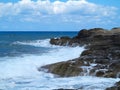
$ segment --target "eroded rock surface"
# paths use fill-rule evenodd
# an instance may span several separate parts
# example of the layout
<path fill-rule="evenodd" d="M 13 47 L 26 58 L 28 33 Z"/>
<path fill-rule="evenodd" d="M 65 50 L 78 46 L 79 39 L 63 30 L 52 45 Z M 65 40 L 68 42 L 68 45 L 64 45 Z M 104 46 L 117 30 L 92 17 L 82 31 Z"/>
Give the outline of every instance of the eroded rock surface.
<path fill-rule="evenodd" d="M 57 39 L 52 38 L 50 42 L 51 44 L 58 45 L 63 45 L 63 46 L 67 45 L 71 46 L 75 46 L 80 45 L 78 46 L 83 46 L 85 45 L 86 50 L 82 52 L 81 56 L 75 59 L 64 62 L 60 62 L 53 64 L 40 67 L 39 70 L 41 70 L 41 68 L 47 69 L 49 73 L 50 72 L 56 74 L 62 77 L 78 76 L 79 75 L 83 76 L 84 75 L 89 75 L 101 77 L 110 77 L 114 78 L 116 77 L 120 77 L 120 28 L 114 28 L 111 30 L 105 30 L 101 28 L 95 28 L 93 29 L 88 30 L 84 29 L 79 31 L 81 32 L 78 32 L 78 35 L 72 38 L 66 37 L 57 38 Z"/>

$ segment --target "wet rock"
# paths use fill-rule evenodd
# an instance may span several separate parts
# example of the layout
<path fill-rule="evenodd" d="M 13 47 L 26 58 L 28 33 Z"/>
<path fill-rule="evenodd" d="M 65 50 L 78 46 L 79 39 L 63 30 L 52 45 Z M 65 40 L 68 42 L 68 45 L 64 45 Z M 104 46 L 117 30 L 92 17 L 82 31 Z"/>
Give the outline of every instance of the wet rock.
<path fill-rule="evenodd" d="M 97 73 L 96 71 L 96 76 L 100 77 L 104 75 L 105 74 L 104 71 L 98 71 Z"/>
<path fill-rule="evenodd" d="M 68 77 L 73 76 L 77 76 L 81 73 L 79 72 L 82 72 L 82 69 L 78 66 L 83 64 L 83 62 L 79 62 L 75 63 L 71 61 L 66 61 L 68 62 L 62 62 L 49 65 L 47 65 L 40 68 L 44 68 L 49 70 L 47 71 L 58 75 L 62 77 Z"/>
<path fill-rule="evenodd" d="M 102 77 L 111 77 L 113 78 L 120 77 L 120 28 L 114 28 L 111 30 L 105 30 L 101 28 L 93 28 L 93 29 L 86 30 L 88 29 L 83 29 L 77 33 L 79 34 L 72 38 L 66 37 L 57 38 L 57 39 L 52 38 L 50 41 L 51 44 L 57 45 L 61 45 L 66 46 L 64 45 L 73 46 L 85 46 L 86 50 L 82 52 L 82 54 L 78 58 L 64 62 L 59 62 L 54 64 L 48 65 L 42 67 L 40 68 L 45 68 L 49 70 L 47 71 L 58 75 L 63 77 L 76 76 L 81 75 L 85 75 L 87 74 L 82 74 L 88 72 L 90 73 L 86 75 L 91 75 Z"/>
<path fill-rule="evenodd" d="M 113 70 L 113 72 L 106 72 L 103 76 L 107 78 L 116 78 L 116 74 Z"/>
<path fill-rule="evenodd" d="M 110 60 L 106 59 L 97 59 L 96 58 L 95 63 L 100 64 L 108 64 Z"/>
<path fill-rule="evenodd" d="M 57 45 L 61 45 L 66 46 L 67 44 L 67 42 L 68 44 L 71 38 L 66 36 L 65 37 L 57 38 L 56 39 L 52 38 L 50 41 L 51 44 Z"/>

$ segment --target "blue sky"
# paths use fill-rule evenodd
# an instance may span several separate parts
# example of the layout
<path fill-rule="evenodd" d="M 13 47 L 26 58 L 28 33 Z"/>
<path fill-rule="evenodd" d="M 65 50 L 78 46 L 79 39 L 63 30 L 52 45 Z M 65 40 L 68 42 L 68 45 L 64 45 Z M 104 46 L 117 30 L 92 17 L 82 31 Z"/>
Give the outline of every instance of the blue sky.
<path fill-rule="evenodd" d="M 120 24 L 120 4 L 119 6 L 120 0 L 0 0 L 0 31 L 78 31 L 81 29 L 85 28 L 87 29 L 92 28 L 99 27 L 107 29 L 110 29 L 114 27 L 120 27 L 119 22 Z"/>

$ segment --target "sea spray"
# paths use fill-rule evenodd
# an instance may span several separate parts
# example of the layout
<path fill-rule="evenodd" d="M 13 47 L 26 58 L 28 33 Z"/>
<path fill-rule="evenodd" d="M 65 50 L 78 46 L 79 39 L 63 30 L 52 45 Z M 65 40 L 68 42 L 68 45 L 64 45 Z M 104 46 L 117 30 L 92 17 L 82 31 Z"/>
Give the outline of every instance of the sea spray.
<path fill-rule="evenodd" d="M 39 43 L 47 43 L 45 44 L 44 44 L 46 48 L 46 44 L 48 44 L 49 49 L 51 47 L 52 49 L 46 53 L 38 54 L 36 55 L 26 54 L 19 57 L 13 57 L 1 58 L 1 60 L 3 59 L 7 59 L 0 63 L 0 65 L 1 69 L 4 65 L 4 67 L 1 71 L 0 69 L 0 73 L 3 73 L 0 76 L 0 78 L 7 77 L 13 77 L 24 76 L 28 76 L 32 74 L 32 75 L 38 73 L 37 68 L 43 65 L 59 62 L 68 60 L 73 59 L 80 56 L 80 53 L 85 49 L 82 47 L 61 47 L 63 46 L 59 47 L 53 46 L 51 45 L 50 47 L 49 43 L 49 40 L 47 39 L 41 41 L 44 41 Z M 31 45 L 36 46 L 37 44 L 37 47 L 41 45 L 37 42 L 32 41 L 32 45 L 31 42 L 26 43 L 23 44 L 25 45 Z M 22 44 L 24 43 L 18 43 L 18 42 L 15 44 Z"/>
<path fill-rule="evenodd" d="M 50 39 L 43 39 L 41 40 L 35 40 L 21 41 L 16 41 L 11 44 L 16 45 L 28 45 L 38 47 L 51 47 L 55 45 L 52 45 L 49 43 Z"/>
<path fill-rule="evenodd" d="M 54 46 L 49 44 L 49 39 L 44 39 L 43 38 L 42 34 L 48 38 L 51 34 L 47 36 L 46 34 L 32 33 L 28 35 L 24 33 L 22 34 L 19 33 L 15 34 L 14 32 L 13 38 L 9 38 L 5 39 L 5 40 L 8 40 L 9 44 L 0 44 L 0 51 L 2 52 L 6 50 L 6 52 L 4 53 L 11 53 L 13 50 L 17 52 L 19 47 L 21 49 L 26 53 L 23 53 L 18 56 L 10 56 L 7 54 L 3 57 L 0 57 L 0 89 L 5 90 L 48 90 L 64 88 L 65 89 L 74 89 L 93 90 L 103 90 L 107 87 L 113 86 L 115 82 L 119 81 L 119 79 L 107 78 L 102 78 L 87 76 L 83 76 L 64 78 L 60 78 L 54 77 L 54 75 L 50 73 L 40 72 L 36 69 L 39 67 L 44 65 L 68 60 L 79 57 L 81 52 L 85 49 L 82 47 L 70 47 L 64 46 L 66 47 L 58 46 Z M 25 52 L 26 48 L 28 48 L 28 51 L 37 52 L 33 48 L 36 48 L 36 46 L 38 51 L 39 49 L 42 53 L 33 54 Z M 41 51 L 46 48 L 47 52 L 45 52 Z M 56 35 L 57 37 L 59 33 L 55 33 Z M 43 49 L 42 49 L 38 47 L 42 47 Z M 42 39 L 38 39 L 41 37 Z M 2 40 L 4 40 L 4 39 L 3 37 Z M 1 52 L 0 54 L 3 55 Z M 9 32 L 8 35 L 9 37 Z M 49 47 L 49 51 L 48 49 Z M 9 48 L 9 52 L 8 50 Z"/>

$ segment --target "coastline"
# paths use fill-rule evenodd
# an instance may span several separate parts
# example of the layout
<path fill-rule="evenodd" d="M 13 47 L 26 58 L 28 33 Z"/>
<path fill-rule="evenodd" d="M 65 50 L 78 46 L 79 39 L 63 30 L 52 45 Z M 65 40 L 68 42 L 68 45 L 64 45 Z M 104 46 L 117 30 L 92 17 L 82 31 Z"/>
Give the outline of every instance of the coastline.
<path fill-rule="evenodd" d="M 43 66 L 38 69 L 40 72 L 41 68 L 43 69 L 47 69 L 48 71 L 49 72 L 57 75 L 61 77 L 65 77 L 82 76 L 93 76 L 111 78 L 119 78 L 120 76 L 119 71 L 120 73 L 119 67 L 120 69 L 120 46 L 119 48 L 120 42 L 119 43 L 120 37 L 120 28 L 113 28 L 113 29 L 109 31 L 101 28 L 95 28 L 88 30 L 84 29 L 79 32 L 78 35 L 72 38 L 68 37 L 54 38 L 51 39 L 50 43 L 54 45 L 69 46 L 73 46 L 71 47 L 78 46 L 85 46 L 85 50 L 81 53 L 80 57 L 76 58 L 72 60 L 69 60 L 64 62 L 60 62 L 48 65 Z M 116 88 L 119 86 L 118 84 Z M 109 90 L 108 88 L 107 90 Z"/>

